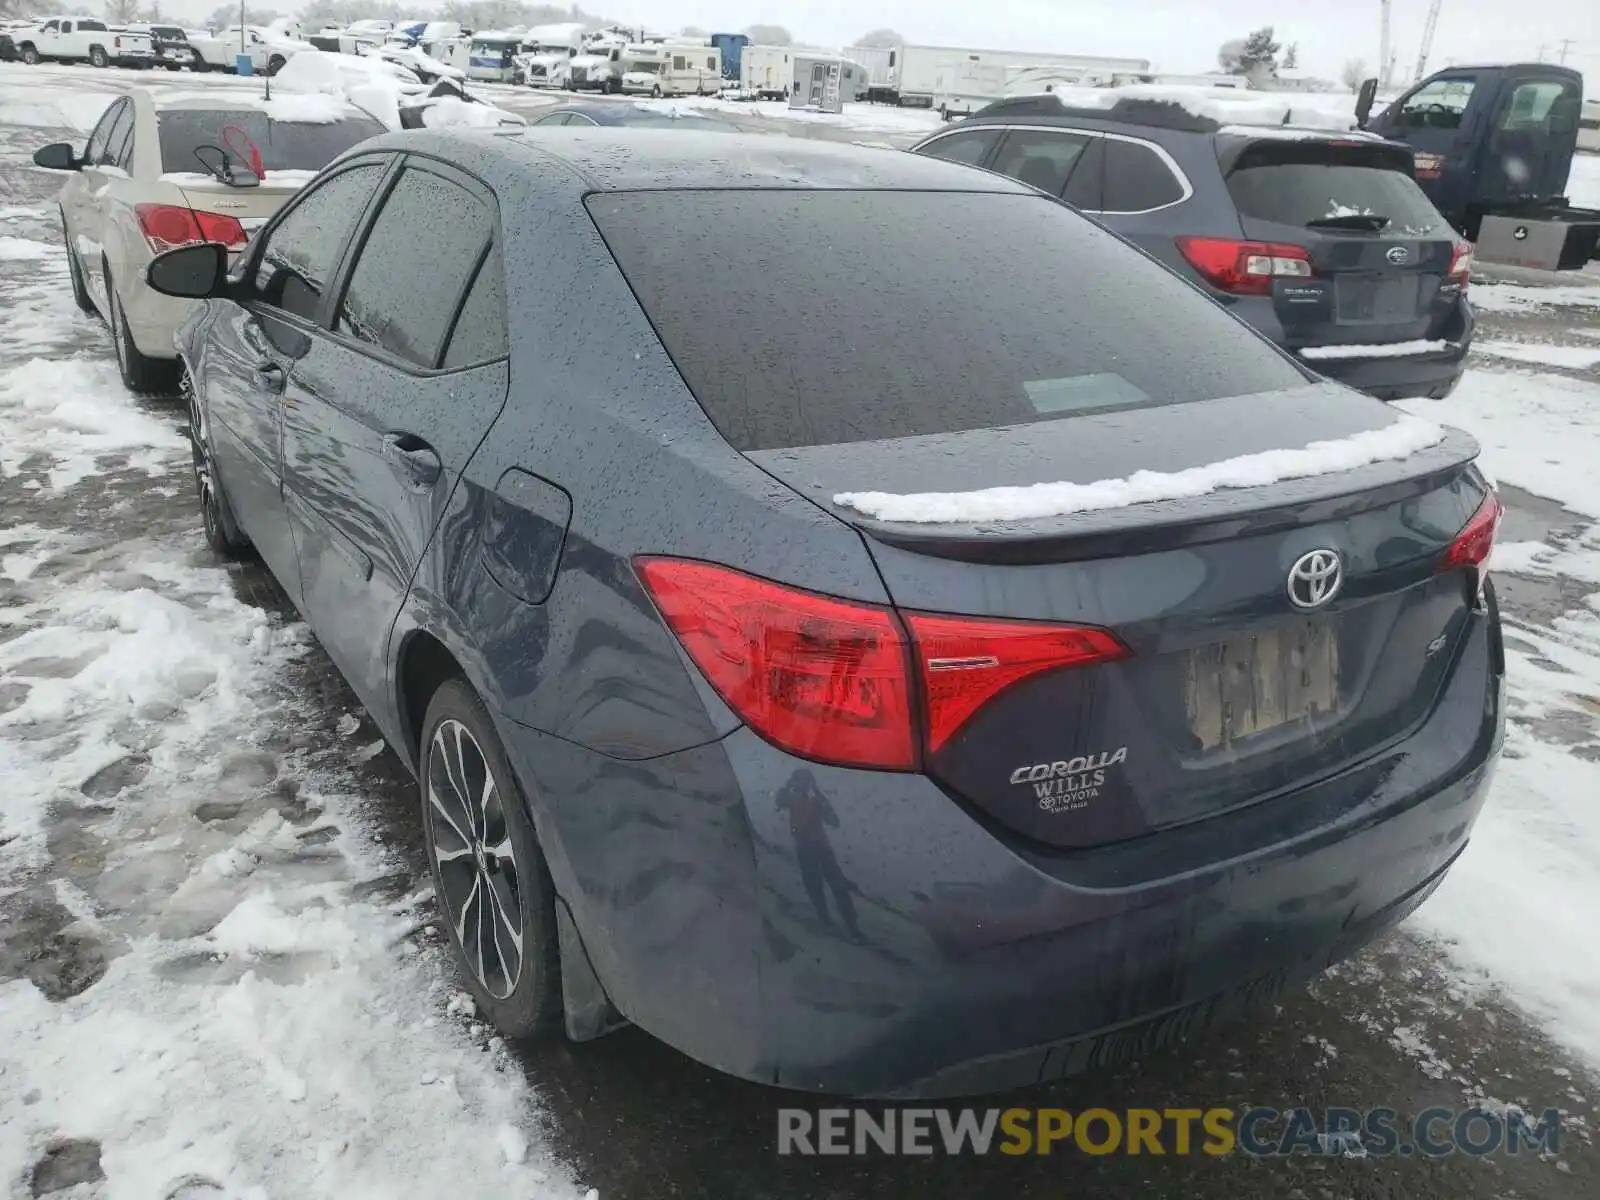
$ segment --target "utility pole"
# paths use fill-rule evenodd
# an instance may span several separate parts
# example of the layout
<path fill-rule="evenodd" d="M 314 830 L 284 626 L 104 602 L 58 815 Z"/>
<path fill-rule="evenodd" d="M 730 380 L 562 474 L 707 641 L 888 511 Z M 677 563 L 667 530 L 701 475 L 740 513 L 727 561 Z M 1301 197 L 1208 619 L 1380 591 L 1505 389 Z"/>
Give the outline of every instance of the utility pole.
<path fill-rule="evenodd" d="M 1436 30 L 1443 0 L 1432 0 L 1426 19 L 1414 76 L 1414 81 L 1420 81 L 1423 77 L 1428 57 L 1430 53 Z"/>
<path fill-rule="evenodd" d="M 1391 12 L 1392 0 L 1380 0 L 1381 18 L 1379 65 L 1380 82 L 1384 90 L 1388 88 L 1392 72 L 1391 61 Z"/>
<path fill-rule="evenodd" d="M 1560 43 L 1561 48 L 1559 63 L 1565 66 L 1570 48 L 1573 43 L 1573 39 L 1561 39 Z"/>

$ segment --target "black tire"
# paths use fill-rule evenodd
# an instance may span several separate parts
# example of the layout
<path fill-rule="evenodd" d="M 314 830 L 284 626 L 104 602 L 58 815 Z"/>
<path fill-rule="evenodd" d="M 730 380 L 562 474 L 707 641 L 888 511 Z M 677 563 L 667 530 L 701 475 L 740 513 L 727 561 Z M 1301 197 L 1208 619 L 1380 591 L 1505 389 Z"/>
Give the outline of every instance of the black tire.
<path fill-rule="evenodd" d="M 91 314 L 98 312 L 87 290 L 83 275 L 82 267 L 72 243 L 65 218 L 63 213 L 62 218 L 62 230 L 69 266 L 69 276 L 74 303 L 80 311 Z"/>
<path fill-rule="evenodd" d="M 663 93 L 659 84 L 653 85 L 651 94 L 653 98 L 661 98 Z"/>
<path fill-rule="evenodd" d="M 90 63 L 95 67 L 101 69 L 109 67 L 110 61 L 105 49 L 97 44 L 91 46 L 89 55 Z"/>
<path fill-rule="evenodd" d="M 236 560 L 246 556 L 251 543 L 238 527 L 223 482 L 210 453 L 207 431 L 190 378 L 185 373 L 182 383 L 187 402 L 193 469 L 205 540 L 212 550 L 225 559 Z"/>
<path fill-rule="evenodd" d="M 430 701 L 422 730 L 418 792 L 427 853 L 440 913 L 479 1011 L 506 1037 L 522 1039 L 545 1035 L 560 1026 L 562 997 L 554 893 L 526 804 L 483 703 L 463 679 L 444 682 Z M 512 920 L 519 922 L 520 937 L 509 927 Z M 479 804 L 466 798 L 493 797 Z M 482 903 L 486 888 L 491 904 Z"/>
<path fill-rule="evenodd" d="M 38 65 L 41 60 L 38 51 L 33 45 L 29 44 L 22 47 L 21 52 L 21 60 L 28 66 Z"/>
<path fill-rule="evenodd" d="M 286 63 L 287 59 L 280 55 L 272 55 L 269 60 L 266 72 L 268 76 L 275 76 L 282 68 Z"/>
<path fill-rule="evenodd" d="M 122 304 L 107 264 L 104 277 L 110 310 L 108 318 L 121 377 L 126 387 L 137 395 L 169 395 L 175 391 L 179 378 L 178 361 L 152 358 L 141 353 L 131 338 Z"/>

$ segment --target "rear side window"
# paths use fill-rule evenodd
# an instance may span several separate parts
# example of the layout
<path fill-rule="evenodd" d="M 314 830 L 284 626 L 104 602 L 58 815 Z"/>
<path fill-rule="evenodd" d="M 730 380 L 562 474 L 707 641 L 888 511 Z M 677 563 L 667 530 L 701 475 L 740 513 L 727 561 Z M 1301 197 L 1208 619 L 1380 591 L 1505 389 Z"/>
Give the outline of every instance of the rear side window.
<path fill-rule="evenodd" d="M 503 271 L 498 247 L 491 247 L 472 282 L 449 340 L 442 365 L 448 370 L 499 359 L 507 353 L 507 328 Z"/>
<path fill-rule="evenodd" d="M 974 165 L 980 164 L 992 148 L 1001 131 L 993 129 L 976 129 L 951 134 L 940 138 L 924 147 L 920 153 L 950 161 Z"/>
<path fill-rule="evenodd" d="M 1061 195 L 1078 161 L 1092 139 L 1086 135 L 1063 132 L 1032 130 L 1012 130 L 1007 136 L 992 165 L 993 170 L 1017 179 L 1056 197 Z"/>
<path fill-rule="evenodd" d="M 1576 85 L 1564 80 L 1540 80 L 1521 83 L 1512 92 L 1498 121 L 1498 127 L 1503 131 L 1569 133 L 1581 109 L 1581 96 Z"/>
<path fill-rule="evenodd" d="M 390 192 L 368 234 L 357 259 L 336 318 L 335 331 L 383 350 L 421 367 L 435 367 L 468 282 L 476 270 L 491 233 L 490 213 L 476 197 L 455 183 L 430 172 L 414 168 L 406 170 Z"/>
<path fill-rule="evenodd" d="M 1271 347 L 1194 289 L 1176 285 L 1168 271 L 1059 203 L 1032 195 L 920 192 L 670 190 L 592 195 L 588 209 L 686 382 L 719 430 L 737 448 L 751 450 L 893 438 L 1025 423 L 1094 411 L 1164 405 L 1303 385 L 1306 377 Z"/>
<path fill-rule="evenodd" d="M 1399 238 L 1448 236 L 1448 225 L 1409 174 L 1387 167 L 1369 165 L 1371 157 L 1354 148 L 1320 147 L 1313 143 L 1283 143 L 1281 148 L 1271 146 L 1261 153 L 1246 152 L 1227 177 L 1227 187 L 1238 210 L 1243 217 L 1308 228 L 1351 226 L 1351 219 L 1374 217 L 1372 232 Z"/>
<path fill-rule="evenodd" d="M 1164 159 L 1151 146 L 1117 139 L 1106 139 L 1102 211 L 1114 214 L 1132 214 L 1146 212 L 1179 202 L 1184 198 L 1185 188 Z"/>
<path fill-rule="evenodd" d="M 162 164 L 164 172 L 186 172 L 203 170 L 193 151 L 203 145 L 227 149 L 223 130 L 236 125 L 260 149 L 265 169 L 317 171 L 328 165 L 338 155 L 369 138 L 385 132 L 384 126 L 373 118 L 354 115 L 329 122 L 283 121 L 270 119 L 267 113 L 258 109 L 176 109 L 159 112 L 157 124 Z M 242 144 L 234 134 L 234 144 Z"/>

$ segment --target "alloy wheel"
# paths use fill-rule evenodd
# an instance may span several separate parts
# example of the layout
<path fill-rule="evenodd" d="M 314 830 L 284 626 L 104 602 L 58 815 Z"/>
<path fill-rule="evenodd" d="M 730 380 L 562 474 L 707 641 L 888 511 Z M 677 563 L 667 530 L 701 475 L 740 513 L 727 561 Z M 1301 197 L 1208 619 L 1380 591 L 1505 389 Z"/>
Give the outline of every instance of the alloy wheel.
<path fill-rule="evenodd" d="M 463 723 L 450 717 L 439 723 L 431 740 L 426 783 L 427 813 L 441 888 L 440 902 L 469 966 L 490 996 L 503 1000 L 514 991 L 522 969 L 523 939 L 521 880 L 504 808 L 505 800 L 481 746 Z"/>

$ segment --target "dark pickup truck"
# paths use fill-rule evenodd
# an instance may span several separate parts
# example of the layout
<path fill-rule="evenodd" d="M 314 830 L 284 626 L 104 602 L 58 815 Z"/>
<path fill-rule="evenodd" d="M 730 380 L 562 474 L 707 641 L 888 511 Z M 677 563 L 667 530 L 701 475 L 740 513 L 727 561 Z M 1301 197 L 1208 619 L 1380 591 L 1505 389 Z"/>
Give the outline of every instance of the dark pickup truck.
<path fill-rule="evenodd" d="M 1482 66 L 1452 66 L 1422 80 L 1374 116 L 1371 112 L 1378 81 L 1367 80 L 1356 112 L 1360 127 L 1413 147 L 1417 183 L 1449 221 L 1476 244 L 1479 260 L 1553 269 L 1577 269 L 1600 255 L 1600 211 L 1575 208 L 1565 194 L 1576 149 L 1582 109 L 1582 75 L 1567 68 L 1543 62 Z"/>

